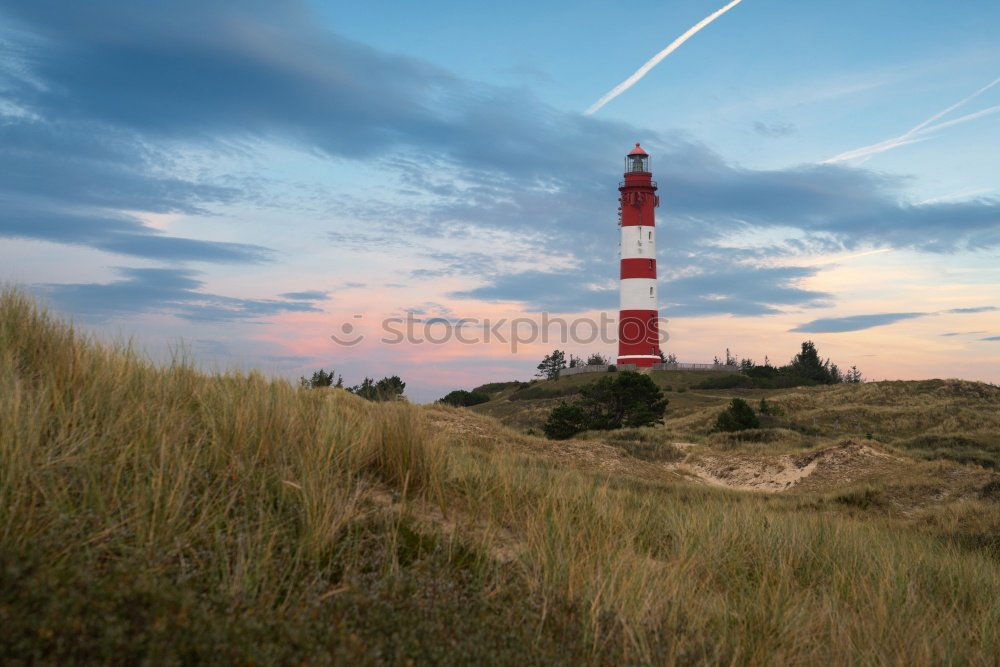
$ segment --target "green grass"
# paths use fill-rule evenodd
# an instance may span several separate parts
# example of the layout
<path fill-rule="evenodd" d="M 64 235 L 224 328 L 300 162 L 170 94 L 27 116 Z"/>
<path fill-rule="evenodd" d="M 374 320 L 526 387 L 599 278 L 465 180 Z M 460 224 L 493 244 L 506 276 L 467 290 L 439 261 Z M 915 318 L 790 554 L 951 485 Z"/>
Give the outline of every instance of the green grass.
<path fill-rule="evenodd" d="M 897 521 L 891 513 L 900 490 L 873 487 L 878 503 L 846 492 L 842 500 L 807 495 L 763 496 L 642 478 L 574 465 L 574 452 L 587 453 L 587 441 L 567 443 L 561 463 L 546 454 L 547 444 L 460 409 L 369 403 L 336 389 L 305 390 L 255 374 L 201 374 L 183 359 L 158 368 L 124 346 L 101 346 L 40 311 L 20 293 L 7 291 L 0 300 L 0 659 L 6 662 L 109 662 L 634 664 L 639 663 L 897 664 L 988 663 L 1000 652 L 1000 563 L 988 547 L 997 501 L 975 494 L 924 516 L 926 527 Z M 612 447 L 634 448 L 636 465 L 663 466 L 662 428 L 621 432 Z M 436 414 L 465 420 L 466 430 L 430 428 Z M 922 463 L 930 479 L 952 470 L 955 464 Z M 950 526 L 964 538 L 941 539 Z"/>

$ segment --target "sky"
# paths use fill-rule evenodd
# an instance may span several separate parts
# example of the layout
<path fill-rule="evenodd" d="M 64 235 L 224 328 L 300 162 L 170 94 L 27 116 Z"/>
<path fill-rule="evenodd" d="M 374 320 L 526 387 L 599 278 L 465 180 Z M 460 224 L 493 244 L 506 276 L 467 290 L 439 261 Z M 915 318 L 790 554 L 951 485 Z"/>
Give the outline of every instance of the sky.
<path fill-rule="evenodd" d="M 784 364 L 806 338 L 842 367 L 856 365 L 869 380 L 953 377 L 1000 383 L 1000 5 L 994 2 L 744 0 L 695 35 L 627 90 L 591 115 L 585 110 L 685 31 L 725 4 L 722 0 L 603 2 L 310 2 L 303 0 L 71 2 L 0 0 L 0 281 L 21 286 L 102 340 L 132 339 L 155 360 L 184 349 L 210 369 L 253 369 L 291 379 L 331 366 L 351 385 L 368 376 L 401 375 L 412 400 L 425 401 L 488 381 L 531 378 L 542 355 L 556 347 L 578 355 L 616 353 L 613 338 L 587 335 L 595 322 L 617 312 L 617 186 L 625 153 L 638 141 L 649 151 L 661 198 L 657 221 L 660 309 L 669 338 L 663 347 L 683 361 L 707 362 L 725 353 Z M 548 317 L 550 337 L 531 335 Z M 575 334 L 564 342 L 560 321 Z"/>

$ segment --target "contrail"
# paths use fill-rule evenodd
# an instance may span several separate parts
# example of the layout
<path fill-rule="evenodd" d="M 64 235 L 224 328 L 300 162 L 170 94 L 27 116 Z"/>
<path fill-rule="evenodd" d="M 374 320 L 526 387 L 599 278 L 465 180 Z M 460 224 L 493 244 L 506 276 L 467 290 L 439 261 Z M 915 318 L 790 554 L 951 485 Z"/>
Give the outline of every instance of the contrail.
<path fill-rule="evenodd" d="M 655 66 L 695 34 L 743 0 L 733 0 L 726 5 L 703 19 L 676 39 L 644 64 L 634 73 L 603 96 L 583 112 L 587 115 L 593 114 L 609 102 L 627 90 L 640 80 Z"/>
<path fill-rule="evenodd" d="M 922 141 L 921 136 L 996 112 L 1000 107 L 992 107 L 932 126 L 935 121 L 967 103 L 993 87 L 1000 82 L 1000 76 L 975 92 L 918 124 L 900 136 L 885 140 L 877 143 L 843 152 L 822 162 L 824 164 L 862 158 L 862 162 L 867 161 L 873 155 L 915 142 Z"/>

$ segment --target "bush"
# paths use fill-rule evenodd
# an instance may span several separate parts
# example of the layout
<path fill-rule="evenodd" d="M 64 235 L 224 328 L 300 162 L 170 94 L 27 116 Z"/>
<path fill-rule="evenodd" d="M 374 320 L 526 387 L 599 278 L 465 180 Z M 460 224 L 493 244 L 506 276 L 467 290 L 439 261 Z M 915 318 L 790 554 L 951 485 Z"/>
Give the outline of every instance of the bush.
<path fill-rule="evenodd" d="M 551 431 L 560 435 L 550 437 L 565 438 L 583 430 L 608 430 L 626 427 L 650 426 L 663 418 L 668 401 L 649 376 L 626 370 L 613 376 L 605 376 L 592 384 L 581 388 L 579 401 L 571 405 L 562 403 L 553 410 L 546 425 L 546 435 Z"/>
<path fill-rule="evenodd" d="M 405 390 L 405 382 L 398 376 L 392 376 L 390 377 L 384 377 L 376 382 L 371 378 L 366 377 L 361 384 L 347 388 L 347 391 L 367 400 L 377 402 L 398 400 L 402 398 Z"/>
<path fill-rule="evenodd" d="M 606 376 L 594 383 L 581 389 L 581 406 L 586 416 L 588 428 L 605 430 L 626 427 L 635 427 L 651 425 L 662 419 L 668 402 L 661 391 L 648 375 L 628 371 L 624 371 L 613 377 Z"/>
<path fill-rule="evenodd" d="M 567 439 L 585 429 L 585 417 L 583 411 L 579 405 L 562 402 L 552 410 L 543 428 L 544 433 L 548 438 L 558 440 Z"/>
<path fill-rule="evenodd" d="M 458 407 L 467 407 L 477 405 L 489 401 L 490 397 L 488 394 L 476 391 L 454 390 L 439 400 L 438 402 Z"/>
<path fill-rule="evenodd" d="M 716 430 L 730 432 L 748 429 L 755 429 L 760 427 L 760 423 L 758 418 L 751 407 L 743 400 L 739 398 L 734 398 L 727 409 L 718 416 L 715 426 Z"/>

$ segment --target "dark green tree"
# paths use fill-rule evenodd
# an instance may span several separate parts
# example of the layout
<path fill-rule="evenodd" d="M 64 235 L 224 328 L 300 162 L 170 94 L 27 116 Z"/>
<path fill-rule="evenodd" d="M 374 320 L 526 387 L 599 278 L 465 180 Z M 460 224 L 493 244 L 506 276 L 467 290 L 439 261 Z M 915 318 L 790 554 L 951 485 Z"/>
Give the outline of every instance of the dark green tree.
<path fill-rule="evenodd" d="M 467 407 L 484 403 L 490 400 L 490 396 L 482 392 L 461 390 L 454 390 L 442 398 L 437 402 L 458 407 Z"/>
<path fill-rule="evenodd" d="M 550 354 L 545 356 L 541 363 L 538 364 L 537 368 L 539 372 L 535 375 L 551 380 L 559 378 L 561 371 L 567 367 L 565 355 L 563 351 L 556 349 Z"/>
<path fill-rule="evenodd" d="M 400 399 L 403 395 L 405 388 L 405 382 L 398 376 L 393 376 L 389 377 L 384 377 L 377 382 L 366 376 L 361 384 L 348 388 L 348 391 L 362 398 L 372 401 L 390 401 Z"/>
<path fill-rule="evenodd" d="M 323 368 L 313 373 L 310 379 L 300 378 L 300 384 L 305 387 L 311 388 L 330 387 L 343 387 L 343 377 L 337 376 L 333 368 L 328 374 Z"/>
<path fill-rule="evenodd" d="M 612 429 L 650 425 L 662 419 L 669 402 L 649 376 L 631 371 L 626 371 L 610 376 L 605 376 L 581 390 L 579 404 L 585 415 L 586 427 L 592 429 Z"/>
<path fill-rule="evenodd" d="M 720 413 L 717 418 L 715 428 L 720 431 L 737 431 L 760 427 L 760 422 L 750 405 L 740 398 L 734 398 L 727 409 Z"/>
<path fill-rule="evenodd" d="M 801 346 L 801 351 L 791 361 L 787 369 L 788 374 L 819 384 L 831 384 L 835 382 L 834 376 L 831 372 L 829 360 L 822 361 L 815 345 L 812 341 L 804 341 Z"/>
<path fill-rule="evenodd" d="M 375 386 L 376 392 L 380 401 L 387 401 L 396 400 L 403 396 L 406 384 L 399 376 L 395 375 L 389 377 L 385 377 L 378 381 Z"/>
<path fill-rule="evenodd" d="M 378 401 L 378 393 L 373 378 L 365 377 L 361 384 L 353 386 L 348 388 L 348 391 L 358 396 L 367 400 L 374 401 Z"/>
<path fill-rule="evenodd" d="M 562 402 L 551 411 L 542 429 L 548 438 L 560 440 L 569 438 L 586 428 L 584 412 L 579 405 Z"/>
<path fill-rule="evenodd" d="M 588 356 L 586 361 L 586 365 L 606 365 L 610 363 L 606 357 L 599 353 L 593 353 Z"/>

